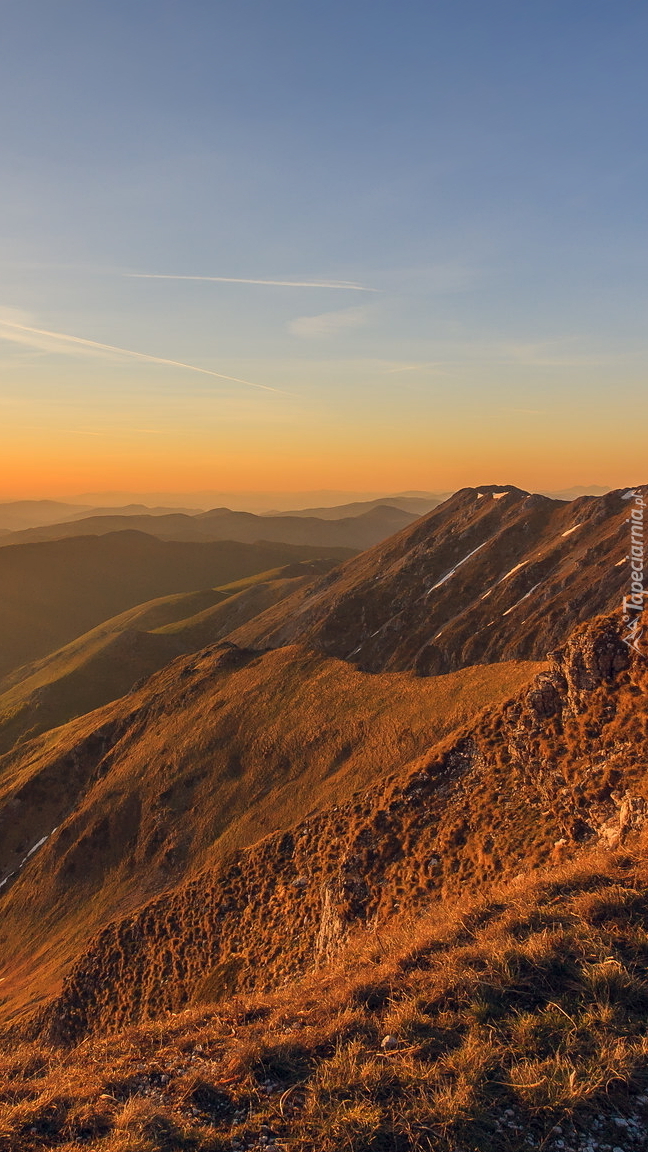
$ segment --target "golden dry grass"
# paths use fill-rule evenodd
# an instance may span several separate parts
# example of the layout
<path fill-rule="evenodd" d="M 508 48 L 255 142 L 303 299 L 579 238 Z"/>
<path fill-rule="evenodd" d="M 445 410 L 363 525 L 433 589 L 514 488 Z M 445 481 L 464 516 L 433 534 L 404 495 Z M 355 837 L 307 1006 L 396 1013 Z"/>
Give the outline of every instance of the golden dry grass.
<path fill-rule="evenodd" d="M 63 969 L 105 922 L 134 908 L 209 864 L 217 866 L 224 856 L 300 819 L 314 809 L 340 803 L 360 787 L 375 783 L 491 701 L 501 700 L 530 678 L 538 666 L 513 664 L 474 668 L 435 679 L 420 679 L 409 673 L 372 676 L 343 663 L 295 648 L 263 654 L 245 653 L 238 667 L 227 662 L 229 649 L 212 650 L 170 665 L 131 696 L 44 736 L 3 759 L 0 801 L 12 819 L 0 846 L 0 864 L 8 872 L 42 836 L 56 830 L 3 897 L 3 922 L 0 931 L 7 1001 L 0 1009 L 4 1019 L 16 1008 L 34 1010 L 55 988 Z"/>
<path fill-rule="evenodd" d="M 301 1152 L 484 1152 L 519 1152 L 560 1147 L 554 1126 L 562 1126 L 565 1147 L 584 1148 L 580 1135 L 594 1132 L 602 1147 L 643 1147 L 616 1123 L 632 1116 L 640 1127 L 647 1112 L 643 1091 L 648 1085 L 648 868 L 643 847 L 622 852 L 591 854 L 473 900 L 463 900 L 432 917 L 400 918 L 376 932 L 363 930 L 336 964 L 274 994 L 238 997 L 214 1010 L 192 1010 L 63 1051 L 36 1043 L 8 1046 L 0 1057 L 0 1151 L 9 1152 L 85 1147 L 100 1152 L 209 1152 L 269 1146 Z M 394 1037 L 393 1047 L 382 1048 L 385 1036 Z"/>

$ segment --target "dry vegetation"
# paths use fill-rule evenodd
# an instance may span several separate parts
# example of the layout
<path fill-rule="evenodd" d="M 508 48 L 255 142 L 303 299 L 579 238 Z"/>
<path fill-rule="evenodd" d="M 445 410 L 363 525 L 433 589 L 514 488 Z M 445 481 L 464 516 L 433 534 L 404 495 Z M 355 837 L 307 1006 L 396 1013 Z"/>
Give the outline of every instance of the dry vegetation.
<path fill-rule="evenodd" d="M 31 1011 L 58 990 L 63 968 L 87 946 L 92 933 L 117 915 L 126 913 L 231 853 L 296 822 L 315 809 L 338 803 L 401 765 L 488 702 L 502 699 L 530 678 L 538 666 L 510 664 L 470 669 L 433 680 L 406 674 L 371 675 L 295 647 L 265 654 L 245 653 L 224 646 L 173 662 L 127 698 L 26 744 L 1 760 L 0 813 L 6 821 L 0 847 L 1 879 L 18 866 L 18 874 L 3 891 L 3 917 L 0 931 L 6 1004 L 0 1004 L 3 1019 L 16 1008 Z M 31 847 L 55 829 L 54 833 L 20 869 Z M 206 888 L 200 883 L 200 901 L 204 905 Z"/>
<path fill-rule="evenodd" d="M 478 899 L 462 899 L 451 908 L 358 933 L 338 962 L 275 994 L 238 997 L 211 1009 L 189 1011 L 103 1038 L 90 1038 L 71 1050 L 35 1044 L 9 1045 L 0 1058 L 0 1150 L 10 1152 L 84 1147 L 102 1152 L 220 1152 L 273 1146 L 298 1152 L 483 1152 L 516 1152 L 645 1147 L 648 1076 L 648 867 L 643 843 L 612 853 L 582 854 L 579 861 L 536 873 Z"/>

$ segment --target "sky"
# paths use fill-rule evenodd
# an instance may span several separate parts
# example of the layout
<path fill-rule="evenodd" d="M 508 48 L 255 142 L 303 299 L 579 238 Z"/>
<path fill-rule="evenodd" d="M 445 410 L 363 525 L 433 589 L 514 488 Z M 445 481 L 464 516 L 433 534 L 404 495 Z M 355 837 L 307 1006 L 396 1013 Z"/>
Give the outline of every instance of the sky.
<path fill-rule="evenodd" d="M 0 62 L 0 498 L 62 496 L 91 491 L 356 491 L 449 490 L 467 484 L 508 483 L 542 491 L 593 483 L 614 487 L 640 483 L 648 446 L 646 60 L 648 9 L 640 0 L 442 0 L 56 0 L 4 0 Z"/>

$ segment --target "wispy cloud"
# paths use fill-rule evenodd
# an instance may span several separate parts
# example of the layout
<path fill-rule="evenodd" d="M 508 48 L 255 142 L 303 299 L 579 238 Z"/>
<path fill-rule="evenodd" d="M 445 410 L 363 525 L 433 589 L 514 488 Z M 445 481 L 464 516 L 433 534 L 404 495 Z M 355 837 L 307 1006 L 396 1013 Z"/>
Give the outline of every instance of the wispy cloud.
<path fill-rule="evenodd" d="M 363 326 L 368 320 L 368 309 L 361 307 L 355 307 L 341 310 L 297 318 L 289 322 L 288 329 L 293 335 L 310 338 L 333 335 L 343 330 Z"/>
<path fill-rule="evenodd" d="M 408 372 L 419 372 L 424 374 L 441 375 L 445 376 L 453 374 L 444 370 L 441 365 L 447 363 L 444 361 L 428 362 L 401 364 L 384 368 L 385 374 L 398 374 Z"/>
<path fill-rule="evenodd" d="M 500 342 L 493 345 L 493 358 L 498 358 L 502 361 L 510 361 L 526 367 L 553 368 L 594 368 L 602 366 L 606 361 L 615 362 L 613 357 L 601 355 L 594 351 L 580 352 L 577 345 L 582 345 L 583 341 L 577 337 L 565 337 L 557 340 L 548 340 L 534 343 L 518 342 Z"/>
<path fill-rule="evenodd" d="M 83 350 L 126 356 L 143 362 L 164 365 L 194 372 L 278 394 L 291 395 L 283 390 L 185 363 L 94 341 L 68 334 L 45 330 L 18 322 L 10 318 L 5 318 L 6 314 L 0 314 L 0 338 L 20 343 L 31 343 L 29 337 L 52 342 L 54 347 L 50 344 L 50 349 L 55 350 L 63 343 L 66 351 Z"/>
<path fill-rule="evenodd" d="M 366 292 L 377 292 L 379 289 L 363 286 L 355 282 L 322 280 L 316 281 L 298 281 L 267 279 L 255 279 L 213 276 L 171 274 L 132 273 L 124 273 L 123 275 L 129 278 L 184 281 L 197 281 L 268 286 L 277 287 L 308 288 L 316 288 L 346 290 Z"/>

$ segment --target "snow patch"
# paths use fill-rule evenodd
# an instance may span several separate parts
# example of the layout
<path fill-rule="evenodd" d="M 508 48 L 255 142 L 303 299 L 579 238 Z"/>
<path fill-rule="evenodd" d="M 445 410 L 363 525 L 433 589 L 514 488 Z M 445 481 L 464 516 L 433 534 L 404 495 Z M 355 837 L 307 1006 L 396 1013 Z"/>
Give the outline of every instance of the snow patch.
<path fill-rule="evenodd" d="M 22 860 L 16 871 L 10 872 L 0 883 L 0 890 L 4 887 L 12 877 L 16 876 L 34 853 L 41 847 L 42 847 L 52 834 L 57 831 L 58 827 L 57 825 L 51 832 L 43 836 L 35 843 Z"/>
<path fill-rule="evenodd" d="M 583 525 L 580 523 L 575 525 L 561 534 L 563 538 L 564 537 L 568 536 Z"/>
<path fill-rule="evenodd" d="M 493 498 L 494 500 L 498 500 L 503 498 L 508 495 L 509 495 L 509 491 L 504 491 L 506 492 L 497 493 L 493 493 Z"/>
<path fill-rule="evenodd" d="M 490 537 L 460 561 L 434 585 L 428 591 L 427 595 L 441 586 L 454 575 L 459 568 L 490 542 Z"/>
<path fill-rule="evenodd" d="M 508 572 L 501 579 L 498 583 L 501 583 L 530 561 L 526 560 L 521 562 L 514 567 Z"/>
<path fill-rule="evenodd" d="M 526 559 L 518 564 L 508 572 L 487 591 L 480 597 L 480 601 L 486 599 L 497 586 L 523 567 L 530 562 Z"/>
<path fill-rule="evenodd" d="M 20 869 L 38 849 L 44 845 L 51 835 L 57 830 L 58 825 L 49 833 L 45 835 L 38 841 L 34 845 L 28 852 L 21 862 Z"/>
<path fill-rule="evenodd" d="M 519 600 L 510 608 L 502 614 L 503 618 L 509 614 L 520 604 L 525 600 L 541 585 L 542 581 L 535 585 Z"/>

